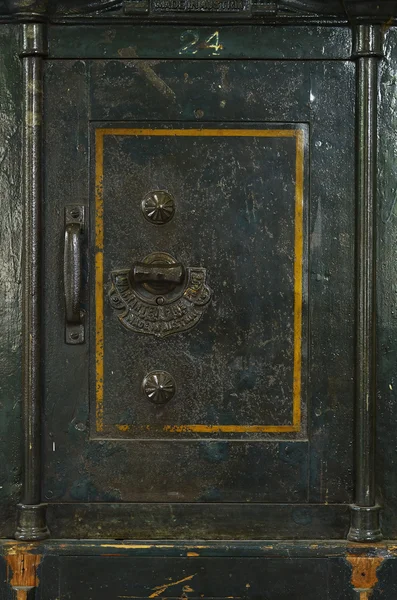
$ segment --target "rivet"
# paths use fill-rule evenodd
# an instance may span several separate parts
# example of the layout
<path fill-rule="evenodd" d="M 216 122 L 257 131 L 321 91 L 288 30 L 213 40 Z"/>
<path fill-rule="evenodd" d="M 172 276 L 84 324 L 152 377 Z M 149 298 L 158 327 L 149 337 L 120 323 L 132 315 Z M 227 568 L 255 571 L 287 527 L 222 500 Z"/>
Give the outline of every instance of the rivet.
<path fill-rule="evenodd" d="M 174 379 L 167 371 L 152 371 L 146 375 L 142 383 L 142 389 L 148 399 L 155 404 L 166 404 L 175 394 L 176 388 Z"/>
<path fill-rule="evenodd" d="M 173 218 L 175 211 L 175 204 L 173 198 L 169 192 L 162 190 L 155 190 L 148 193 L 142 201 L 141 207 L 144 217 L 153 224 L 158 225 L 163 225 L 168 222 Z"/>

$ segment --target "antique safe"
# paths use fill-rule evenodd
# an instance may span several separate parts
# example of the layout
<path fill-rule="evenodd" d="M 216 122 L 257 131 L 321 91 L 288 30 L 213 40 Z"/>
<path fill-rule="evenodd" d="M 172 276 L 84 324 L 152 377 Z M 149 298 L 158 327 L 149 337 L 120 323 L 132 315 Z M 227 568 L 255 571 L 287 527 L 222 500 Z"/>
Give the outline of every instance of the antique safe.
<path fill-rule="evenodd" d="M 3 0 L 0 4 L 0 59 L 1 347 L 1 598 L 24 600 L 115 600 L 126 598 L 285 600 L 395 599 L 397 595 L 397 437 L 397 304 L 397 2 L 346 0 Z"/>

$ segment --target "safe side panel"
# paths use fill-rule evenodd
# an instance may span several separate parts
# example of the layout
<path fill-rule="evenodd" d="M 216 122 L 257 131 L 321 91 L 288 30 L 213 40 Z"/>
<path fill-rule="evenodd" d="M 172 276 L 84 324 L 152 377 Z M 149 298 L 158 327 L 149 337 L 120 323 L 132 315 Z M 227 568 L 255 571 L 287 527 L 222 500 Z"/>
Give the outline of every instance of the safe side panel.
<path fill-rule="evenodd" d="M 48 501 L 175 501 L 231 501 L 304 502 L 307 498 L 308 467 L 306 442 L 279 441 L 254 442 L 204 441 L 185 442 L 89 440 L 89 390 L 93 380 L 87 376 L 89 362 L 88 345 L 77 347 L 63 345 L 62 248 L 63 206 L 77 199 L 88 206 L 88 117 L 107 119 L 179 119 L 186 105 L 196 106 L 197 91 L 212 101 L 200 105 L 208 121 L 226 122 L 221 104 L 225 92 L 212 85 L 215 69 L 218 76 L 227 72 L 227 89 L 231 99 L 236 100 L 234 114 L 228 112 L 227 119 L 266 122 L 310 121 L 310 65 L 302 63 L 286 91 L 286 97 L 277 110 L 274 87 L 262 84 L 277 72 L 274 63 L 228 64 L 206 63 L 200 75 L 197 63 L 176 64 L 164 62 L 149 65 L 175 93 L 175 99 L 170 101 L 151 86 L 140 96 L 138 90 L 149 83 L 133 61 L 125 66 L 130 79 L 112 79 L 112 69 L 102 74 L 97 70 L 108 66 L 104 63 L 95 63 L 90 74 L 94 81 L 89 102 L 85 66 L 82 61 L 48 63 L 46 78 L 48 92 L 46 137 L 48 146 L 46 191 L 51 201 L 46 202 L 46 258 L 48 272 L 53 273 L 53 280 L 46 282 L 47 329 L 46 382 L 45 482 L 44 495 Z M 337 416 L 343 410 L 351 413 L 351 396 L 348 384 L 330 407 L 327 394 L 329 377 L 337 377 L 338 362 L 325 360 L 350 326 L 346 312 L 342 312 L 340 320 L 319 340 L 319 329 L 309 328 L 313 348 L 322 348 L 313 373 L 316 378 L 318 392 L 313 396 L 310 426 L 316 433 L 312 463 L 313 493 L 332 502 L 351 500 L 351 490 L 337 477 L 333 488 L 326 485 L 327 478 L 331 478 L 340 457 L 338 472 L 351 473 L 351 456 L 345 449 L 350 435 L 350 420 Z M 320 238 L 310 230 L 307 244 L 317 243 L 324 264 L 352 264 L 352 243 L 341 245 L 333 241 L 351 221 L 352 210 L 347 203 L 354 175 L 349 146 L 341 128 L 340 138 L 346 151 L 344 159 L 329 146 L 328 153 L 314 142 L 325 140 L 320 117 L 314 112 L 318 138 L 311 141 L 311 179 L 320 195 L 324 195 L 323 220 L 333 224 L 334 229 L 324 225 Z M 341 173 L 338 196 L 334 198 L 320 177 L 316 180 L 316 168 L 328 158 L 335 166 L 334 177 Z M 350 67 L 328 63 L 328 70 L 351 98 L 351 74 Z M 312 290 L 309 302 L 320 308 L 328 293 L 324 281 L 310 272 Z M 344 303 L 352 308 L 353 296 L 345 294 L 345 272 L 342 279 L 335 275 L 333 293 L 336 307 Z M 340 107 L 333 107 L 328 123 L 335 139 L 343 119 L 351 120 Z M 328 447 L 326 456 L 317 451 L 323 434 L 335 443 Z M 347 344 L 342 357 L 352 366 L 353 358 Z M 330 204 L 340 210 L 340 221 L 329 208 Z M 187 82 L 184 73 L 196 73 L 192 83 Z M 204 72 L 207 79 L 208 96 L 203 93 Z M 97 88 L 107 83 L 110 87 L 95 95 Z M 87 290 L 91 284 L 91 271 L 87 271 Z M 175 466 L 165 476 L 165 464 Z M 261 91 L 262 96 L 249 94 L 256 88 Z M 123 63 L 116 63 L 113 69 L 120 69 Z M 78 123 L 77 130 L 69 125 L 74 122 Z M 316 315 L 317 328 L 322 318 Z M 58 234 L 52 236 L 51 225 Z M 280 86 L 287 85 L 281 77 Z M 181 77 L 175 78 L 175 68 Z M 55 177 L 61 171 L 65 177 Z"/>

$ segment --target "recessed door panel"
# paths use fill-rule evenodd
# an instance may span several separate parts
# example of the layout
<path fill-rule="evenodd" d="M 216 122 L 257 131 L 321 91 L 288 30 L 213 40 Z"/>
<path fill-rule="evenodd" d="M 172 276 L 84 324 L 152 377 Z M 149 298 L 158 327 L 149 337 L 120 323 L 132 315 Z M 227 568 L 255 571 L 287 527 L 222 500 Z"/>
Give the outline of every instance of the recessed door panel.
<path fill-rule="evenodd" d="M 251 124 L 249 129 L 236 125 L 189 127 L 103 127 L 94 125 L 96 156 L 96 203 L 92 205 L 96 247 L 95 316 L 94 338 L 96 379 L 92 418 L 95 436 L 189 439 L 205 438 L 260 439 L 269 435 L 305 432 L 305 395 L 301 387 L 306 378 L 307 330 L 303 324 L 303 297 L 307 297 L 305 166 L 308 138 L 306 125 Z M 173 281 L 176 269 L 181 269 L 180 282 Z"/>

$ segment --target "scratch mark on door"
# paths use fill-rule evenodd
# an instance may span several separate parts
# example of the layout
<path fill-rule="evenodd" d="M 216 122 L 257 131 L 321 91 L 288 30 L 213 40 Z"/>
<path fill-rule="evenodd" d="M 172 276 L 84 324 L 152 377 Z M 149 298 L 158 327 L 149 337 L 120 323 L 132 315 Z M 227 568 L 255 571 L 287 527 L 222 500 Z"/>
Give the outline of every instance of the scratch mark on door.
<path fill-rule="evenodd" d="M 177 581 L 168 583 L 161 586 L 157 586 L 153 589 L 153 593 L 148 597 L 151 598 L 155 598 L 161 595 L 164 591 L 170 587 L 192 580 L 197 574 L 198 573 L 191 575 Z"/>

